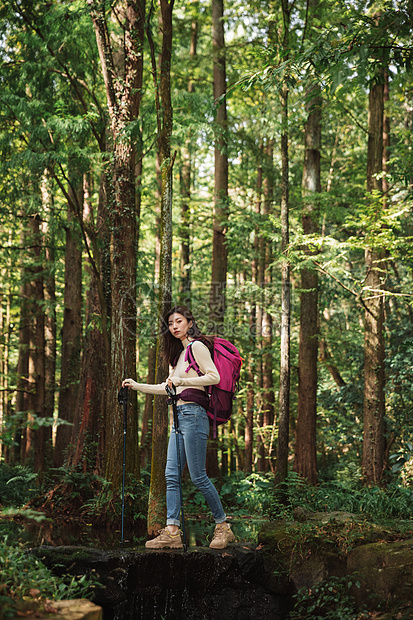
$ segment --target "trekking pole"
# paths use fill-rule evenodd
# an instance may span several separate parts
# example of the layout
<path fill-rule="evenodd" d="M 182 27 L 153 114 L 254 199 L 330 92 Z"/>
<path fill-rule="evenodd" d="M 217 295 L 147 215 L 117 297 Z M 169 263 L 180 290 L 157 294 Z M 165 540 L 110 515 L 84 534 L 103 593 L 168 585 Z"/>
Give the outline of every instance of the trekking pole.
<path fill-rule="evenodd" d="M 182 472 L 180 454 L 179 437 L 178 435 L 179 431 L 179 427 L 177 405 L 177 397 L 175 385 L 171 388 L 166 384 L 165 389 L 172 402 L 174 424 L 176 440 L 176 447 L 178 466 L 179 483 L 180 501 L 180 506 L 182 523 L 183 543 L 183 549 L 186 553 L 187 550 L 186 535 L 184 513 L 183 499 L 182 486 Z"/>
<path fill-rule="evenodd" d="M 122 505 L 121 528 L 121 546 L 124 542 L 124 519 L 125 497 L 125 471 L 126 449 L 126 441 L 127 419 L 128 387 L 124 387 L 119 390 L 118 397 L 118 401 L 123 407 L 123 467 L 122 490 Z"/>

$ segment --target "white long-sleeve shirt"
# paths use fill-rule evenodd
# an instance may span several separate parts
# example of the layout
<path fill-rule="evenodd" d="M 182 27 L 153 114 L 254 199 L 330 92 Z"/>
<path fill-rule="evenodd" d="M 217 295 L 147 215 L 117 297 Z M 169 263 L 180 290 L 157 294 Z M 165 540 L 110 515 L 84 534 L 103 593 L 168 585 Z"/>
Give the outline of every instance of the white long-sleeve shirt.
<path fill-rule="evenodd" d="M 217 369 L 211 357 L 209 349 L 200 341 L 193 341 L 192 345 L 192 351 L 202 375 L 198 376 L 197 372 L 192 368 L 185 372 L 189 365 L 185 360 L 185 355 L 189 340 L 183 342 L 184 348 L 179 357 L 175 368 L 170 368 L 170 372 L 167 380 L 171 379 L 176 388 L 177 394 L 188 388 L 198 389 L 204 391 L 204 386 L 214 385 L 219 383 L 220 377 Z M 165 387 L 167 382 L 166 381 L 160 384 L 152 384 L 134 383 L 133 388 L 144 393 L 157 394 L 166 395 Z M 178 401 L 179 405 L 184 401 Z"/>

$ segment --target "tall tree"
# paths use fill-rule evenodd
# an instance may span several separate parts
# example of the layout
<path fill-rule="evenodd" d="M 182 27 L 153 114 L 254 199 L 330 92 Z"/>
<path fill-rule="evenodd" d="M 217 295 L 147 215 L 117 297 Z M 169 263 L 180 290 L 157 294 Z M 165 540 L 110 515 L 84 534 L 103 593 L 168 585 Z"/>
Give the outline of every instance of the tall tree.
<path fill-rule="evenodd" d="M 70 426 L 73 422 L 76 402 L 76 396 L 78 395 L 81 364 L 82 326 L 82 247 L 80 237 L 80 233 L 73 216 L 72 212 L 68 207 L 68 220 L 66 226 L 65 265 L 64 304 L 63 323 L 61 335 L 61 370 L 58 414 L 58 418 L 70 424 L 59 424 L 56 433 L 53 461 L 54 467 L 62 466 L 65 461 L 65 452 L 69 446 L 72 430 Z M 74 190 L 78 193 L 77 200 L 79 204 L 83 205 L 83 185 L 78 183 Z M 68 192 L 70 196 L 74 187 L 69 183 Z M 75 198 L 71 196 L 72 200 L 76 202 Z"/>
<path fill-rule="evenodd" d="M 105 87 L 110 123 L 112 146 L 111 160 L 110 191 L 108 202 L 108 212 L 110 220 L 111 246 L 111 275 L 110 368 L 108 378 L 110 388 L 105 428 L 105 472 L 108 479 L 116 483 L 121 479 L 121 461 L 119 457 L 122 435 L 122 420 L 118 412 L 117 393 L 121 379 L 135 372 L 136 362 L 136 251 L 137 229 L 135 193 L 135 169 L 136 157 L 135 146 L 128 131 L 129 124 L 138 118 L 142 91 L 143 53 L 143 38 L 145 19 L 145 2 L 128 0 L 119 4 L 117 18 L 123 29 L 124 50 L 120 50 L 122 61 L 113 53 L 104 2 L 88 0 L 96 37 Z M 137 410 L 135 397 L 130 408 L 129 425 L 131 436 L 137 433 Z M 129 471 L 137 473 L 140 467 L 135 451 L 129 450 Z"/>
<path fill-rule="evenodd" d="M 256 415 L 257 403 L 259 396 L 257 385 L 261 380 L 261 365 L 252 354 L 248 356 L 247 373 L 247 381 L 248 387 L 246 403 L 245 446 L 244 471 L 251 474 L 253 463 L 254 433 L 254 418 Z M 249 345 L 253 351 L 258 345 L 257 339 L 258 327 L 258 310 L 261 305 L 261 297 L 259 297 L 259 304 L 257 308 L 256 298 L 247 304 L 250 306 L 249 317 Z M 257 285 L 260 279 L 259 273 L 260 269 L 259 253 L 260 239 L 260 233 L 258 224 L 256 224 L 254 231 L 254 239 L 252 251 L 251 272 L 251 278 L 253 283 Z M 262 146 L 260 143 L 259 154 L 259 160 L 257 168 L 256 190 L 257 196 L 255 202 L 254 211 L 257 217 L 261 214 L 262 198 L 263 163 L 262 160 Z"/>
<path fill-rule="evenodd" d="M 33 283 L 32 287 L 33 293 L 32 300 L 32 324 L 29 365 L 29 375 L 31 383 L 32 408 L 33 442 L 34 468 L 36 472 L 43 472 L 46 464 L 46 453 L 51 434 L 51 429 L 42 423 L 45 416 L 45 383 L 46 379 L 45 368 L 45 322 L 44 299 L 43 245 L 43 236 L 41 230 L 39 213 L 30 217 L 29 221 L 32 238 L 34 259 L 32 266 Z M 28 452 L 26 450 L 26 459 Z"/>
<path fill-rule="evenodd" d="M 168 368 L 163 358 L 162 318 L 171 305 L 172 291 L 172 173 L 174 160 L 171 156 L 171 141 L 173 126 L 173 111 L 171 97 L 171 67 L 173 24 L 172 19 L 174 0 L 160 0 L 162 41 L 161 50 L 159 84 L 157 78 L 157 68 L 154 43 L 149 22 L 147 30 L 151 51 L 152 69 L 154 81 L 157 119 L 157 143 L 161 175 L 161 235 L 158 313 L 158 331 L 156 377 L 157 382 L 163 382 L 168 373 Z M 166 485 L 165 480 L 166 452 L 168 428 L 168 410 L 165 397 L 156 395 L 154 401 L 152 439 L 151 482 L 149 496 L 147 528 L 150 535 L 155 534 L 164 523 L 166 514 Z"/>
<path fill-rule="evenodd" d="M 300 320 L 298 402 L 297 421 L 296 425 L 294 469 L 312 484 L 317 484 L 316 433 L 317 399 L 318 316 L 318 278 L 317 271 L 309 266 L 301 269 Z M 312 84 L 307 89 L 307 102 L 306 106 L 308 114 L 305 129 L 305 151 L 302 183 L 303 195 L 302 222 L 304 235 L 315 235 L 318 231 L 318 208 L 315 195 L 321 191 L 320 155 L 321 137 L 321 99 L 319 86 Z M 303 251 L 310 256 L 313 252 L 307 245 Z"/>
<path fill-rule="evenodd" d="M 262 240 L 262 261 L 261 276 L 262 280 L 261 289 L 263 303 L 262 318 L 262 342 L 263 346 L 262 369 L 263 395 L 262 393 L 263 422 L 265 442 L 265 470 L 274 470 L 275 463 L 274 442 L 274 404 L 273 353 L 272 349 L 273 339 L 273 318 L 267 307 L 270 300 L 272 280 L 271 272 L 272 252 L 272 242 L 263 235 Z M 273 178 L 273 157 L 274 143 L 273 139 L 268 139 L 265 149 L 265 173 L 263 183 L 264 215 L 267 221 L 273 212 L 274 193 Z"/>
<path fill-rule="evenodd" d="M 29 373 L 30 319 L 30 301 L 31 287 L 28 275 L 26 261 L 21 256 L 20 283 L 20 292 L 21 302 L 19 310 L 19 324 L 18 353 L 15 408 L 19 423 L 15 437 L 13 450 L 11 454 L 10 461 L 12 463 L 24 461 L 26 456 L 25 452 L 27 436 L 29 432 L 25 425 L 25 421 L 29 407 Z M 20 236 L 21 242 L 21 247 L 25 248 L 29 245 L 28 240 L 28 229 L 23 225 Z"/>
<path fill-rule="evenodd" d="M 83 203 L 83 213 L 86 227 L 93 233 L 92 221 L 100 232 L 101 248 L 96 247 L 93 239 L 85 239 L 87 243 L 95 245 L 93 258 L 88 252 L 84 271 L 88 276 L 89 285 L 86 293 L 85 324 L 85 333 L 82 344 L 82 357 L 74 410 L 72 431 L 66 463 L 71 468 L 85 472 L 92 472 L 102 475 L 104 470 L 105 435 L 103 431 L 108 389 L 107 372 L 108 331 L 102 328 L 108 301 L 109 291 L 103 292 L 101 275 L 110 270 L 104 265 L 108 260 L 107 251 L 109 234 L 107 228 L 107 185 L 106 174 L 102 172 L 99 185 L 99 196 L 96 215 L 93 214 L 93 204 L 90 198 L 91 189 L 86 181 L 82 190 L 74 193 L 74 199 L 79 198 L 79 206 Z M 69 254 L 78 262 L 80 258 L 74 248 Z M 76 307 L 72 314 L 74 319 L 78 319 Z M 73 353 L 76 371 L 76 352 L 74 348 Z M 79 334 L 76 329 L 73 335 Z M 73 293 L 79 296 L 79 291 Z"/>
<path fill-rule="evenodd" d="M 228 253 L 225 238 L 225 225 L 228 215 L 228 157 L 227 134 L 226 75 L 225 41 L 224 26 L 224 0 L 212 0 L 212 30 L 213 64 L 213 93 L 216 109 L 216 114 L 214 126 L 215 132 L 214 163 L 214 204 L 212 250 L 211 282 L 209 308 L 211 331 L 218 333 L 222 330 L 224 322 L 225 306 L 225 293 L 227 274 Z M 208 445 L 207 454 L 207 467 L 208 475 L 212 477 L 219 477 L 220 473 L 218 462 L 218 448 L 216 439 L 211 439 Z"/>
<path fill-rule="evenodd" d="M 214 126 L 215 132 L 214 167 L 214 206 L 212 252 L 212 263 L 210 301 L 210 319 L 217 333 L 224 323 L 225 301 L 225 290 L 227 275 L 227 249 L 225 241 L 225 225 L 228 215 L 228 160 L 227 129 L 226 80 L 226 68 L 224 24 L 224 0 L 212 0 L 212 35 L 213 57 L 213 94 L 216 107 L 216 114 Z"/>
<path fill-rule="evenodd" d="M 288 141 L 289 137 L 288 128 L 288 102 L 289 88 L 285 76 L 281 88 L 281 178 L 281 248 L 283 255 L 281 270 L 281 327 L 279 412 L 277 454 L 277 468 L 276 483 L 283 483 L 287 477 L 288 467 L 289 421 L 290 407 L 290 324 L 291 320 L 290 297 L 290 266 L 288 257 L 289 235 L 289 158 Z M 288 0 L 282 0 L 282 13 L 283 25 L 282 46 L 284 50 L 288 50 L 289 46 L 290 28 L 292 5 Z"/>
<path fill-rule="evenodd" d="M 44 354 L 45 360 L 45 388 L 44 417 L 49 421 L 44 430 L 45 454 L 44 467 L 48 467 L 53 455 L 52 442 L 52 427 L 51 420 L 53 419 L 55 406 L 56 374 L 57 332 L 56 305 L 56 250 L 56 223 L 54 215 L 54 204 L 50 176 L 46 170 L 42 180 L 41 187 L 43 214 L 43 220 L 41 226 L 42 235 L 44 242 L 43 258 L 45 266 L 44 281 L 44 338 L 45 350 Z"/>
<path fill-rule="evenodd" d="M 384 296 L 383 289 L 385 274 L 383 249 L 371 238 L 365 252 L 365 261 L 366 271 L 364 304 L 366 309 L 364 319 L 364 403 L 363 414 L 364 418 L 362 470 L 365 481 L 369 483 L 377 483 L 382 479 L 384 462 L 384 440 L 385 384 L 384 361 L 385 356 L 384 343 Z M 371 81 L 369 96 L 367 162 L 367 191 L 370 195 L 372 217 L 376 220 L 381 216 L 381 208 L 383 153 L 384 80 L 382 73 Z"/>
<path fill-rule="evenodd" d="M 192 171 L 192 135 L 189 131 L 182 152 L 182 166 L 180 175 L 181 187 L 181 218 L 180 231 L 181 243 L 180 274 L 179 295 L 181 302 L 185 305 L 190 305 L 191 283 L 190 230 L 190 207 L 191 193 Z M 194 18 L 191 23 L 191 37 L 189 54 L 192 61 L 196 58 L 197 51 L 198 29 L 198 22 Z M 194 81 L 191 76 L 188 83 L 188 93 L 195 93 Z"/>

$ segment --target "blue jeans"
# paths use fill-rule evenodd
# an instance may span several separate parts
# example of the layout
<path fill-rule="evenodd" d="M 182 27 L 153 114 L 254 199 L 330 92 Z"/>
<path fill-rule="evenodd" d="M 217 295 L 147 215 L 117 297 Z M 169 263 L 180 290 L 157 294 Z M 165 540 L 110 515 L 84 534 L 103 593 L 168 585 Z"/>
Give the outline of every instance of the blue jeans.
<path fill-rule="evenodd" d="M 195 486 L 201 491 L 211 510 L 216 524 L 226 522 L 226 516 L 216 489 L 209 479 L 206 473 L 206 457 L 207 441 L 209 433 L 209 422 L 205 409 L 195 403 L 189 403 L 178 406 L 178 435 L 181 466 L 181 472 L 187 462 L 191 479 Z M 175 427 L 173 426 L 170 434 L 165 473 L 167 489 L 166 493 L 167 507 L 167 525 L 180 525 L 180 485 L 178 465 Z"/>

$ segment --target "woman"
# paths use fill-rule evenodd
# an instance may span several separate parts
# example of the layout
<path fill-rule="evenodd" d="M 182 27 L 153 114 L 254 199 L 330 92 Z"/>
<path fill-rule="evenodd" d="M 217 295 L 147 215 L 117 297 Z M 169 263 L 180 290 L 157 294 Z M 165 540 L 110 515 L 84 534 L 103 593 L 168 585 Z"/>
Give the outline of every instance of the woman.
<path fill-rule="evenodd" d="M 181 460 L 181 472 L 187 461 L 191 480 L 204 496 L 211 510 L 216 524 L 213 539 L 209 546 L 214 549 L 224 549 L 235 537 L 228 523 L 218 493 L 206 474 L 206 453 L 209 430 L 209 422 L 205 407 L 208 402 L 208 396 L 205 391 L 205 387 L 219 383 L 220 377 L 211 357 L 214 337 L 202 335 L 190 310 L 183 306 L 175 306 L 163 318 L 164 357 L 170 366 L 170 373 L 165 383 L 154 385 L 140 384 L 129 378 L 123 381 L 123 386 L 146 393 L 166 395 L 165 386 L 174 386 L 179 397 L 177 404 L 179 427 L 179 444 Z M 155 539 L 146 542 L 146 547 L 151 549 L 170 548 L 181 548 L 183 545 L 180 530 L 180 485 L 176 445 L 176 437 L 170 434 L 165 474 L 167 489 L 167 519 L 166 526 Z M 191 341 L 192 351 L 203 376 L 199 376 L 193 368 L 188 370 L 188 364 L 185 360 L 185 351 Z"/>

